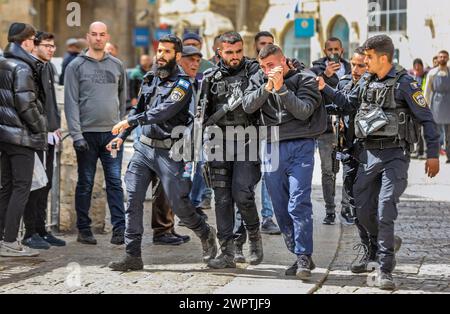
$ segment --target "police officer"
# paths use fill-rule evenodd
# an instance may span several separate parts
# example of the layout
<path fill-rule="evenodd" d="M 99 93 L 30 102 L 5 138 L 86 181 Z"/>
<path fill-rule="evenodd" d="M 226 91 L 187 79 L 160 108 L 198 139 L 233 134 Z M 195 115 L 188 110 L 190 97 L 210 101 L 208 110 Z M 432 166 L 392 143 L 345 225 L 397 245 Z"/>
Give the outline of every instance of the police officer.
<path fill-rule="evenodd" d="M 398 216 L 397 205 L 400 197 L 407 187 L 410 147 L 418 141 L 419 123 L 423 126 L 428 149 L 427 153 L 426 172 L 431 179 L 439 173 L 439 137 L 433 117 L 418 83 L 401 67 L 393 65 L 394 47 L 391 38 L 385 35 L 379 35 L 368 39 L 364 45 L 368 73 L 349 94 L 335 91 L 319 79 L 319 87 L 327 95 L 333 99 L 334 103 L 346 110 L 357 110 L 355 121 L 355 133 L 362 145 L 363 150 L 359 157 L 361 164 L 359 168 L 354 188 L 355 201 L 357 218 L 370 237 L 370 246 L 365 255 L 366 264 L 372 262 L 369 257 L 375 257 L 372 251 L 376 248 L 376 253 L 380 267 L 376 285 L 382 289 L 389 290 L 395 289 L 392 273 L 396 265 L 395 252 L 394 222 Z"/>
<path fill-rule="evenodd" d="M 125 178 L 128 195 L 128 204 L 126 212 L 126 230 L 125 235 L 126 255 L 123 260 L 110 263 L 109 267 L 115 271 L 142 270 L 141 246 L 143 230 L 143 206 L 146 192 L 150 183 L 155 176 L 159 177 L 164 190 L 169 197 L 169 202 L 174 212 L 201 240 L 203 251 L 203 261 L 207 263 L 211 259 L 215 258 L 217 251 L 215 230 L 207 224 L 195 210 L 189 199 L 190 186 L 189 179 L 183 178 L 184 162 L 176 162 L 169 153 L 175 143 L 171 136 L 174 127 L 188 125 L 190 120 L 189 107 L 193 93 L 192 85 L 188 76 L 176 65 L 182 55 L 182 44 L 179 38 L 172 35 L 168 35 L 160 40 L 157 52 L 157 68 L 156 73 L 150 72 L 145 76 L 140 98 L 137 106 L 133 108 L 127 120 L 116 125 L 113 130 L 114 135 L 121 133 L 116 142 L 119 146 L 134 127 L 138 125 L 144 126 L 140 140 L 135 146 L 135 153 L 129 164 Z"/>
<path fill-rule="evenodd" d="M 250 249 L 250 264 L 255 265 L 261 263 L 263 256 L 262 242 L 259 228 L 260 223 L 255 200 L 255 194 L 254 190 L 261 177 L 260 164 L 258 160 L 251 161 L 249 156 L 243 156 L 245 161 L 238 161 L 239 152 L 232 154 L 229 149 L 247 144 L 234 139 L 234 137 L 224 139 L 222 148 L 226 156 L 225 160 L 221 161 L 207 156 L 211 176 L 211 180 L 215 195 L 215 204 L 218 233 L 222 254 L 216 259 L 210 261 L 208 266 L 217 269 L 236 267 L 235 259 L 235 244 L 233 239 L 234 219 L 235 214 L 234 207 L 235 202 L 240 211 L 246 228 L 248 232 Z M 254 123 L 254 119 L 243 111 L 241 103 L 244 91 L 248 86 L 249 78 L 259 70 L 258 63 L 244 57 L 243 39 L 237 32 L 227 32 L 220 37 L 219 53 L 221 58 L 218 68 L 206 73 L 201 98 L 206 104 L 204 111 L 205 115 L 205 126 L 219 128 L 225 135 L 227 127 L 241 127 L 246 128 Z"/>
<path fill-rule="evenodd" d="M 342 203 L 343 209 L 341 212 L 342 222 L 348 224 L 352 219 L 358 230 L 361 243 L 355 246 L 355 250 L 363 250 L 365 253 L 370 252 L 370 254 L 364 254 L 363 258 L 358 262 L 350 266 L 353 273 L 365 273 L 368 269 L 368 261 L 374 261 L 377 249 L 376 245 L 371 245 L 369 236 L 366 230 L 355 217 L 355 205 L 353 189 L 354 184 L 359 166 L 359 155 L 361 152 L 361 146 L 355 135 L 355 130 L 354 126 L 356 113 L 354 110 L 346 111 L 333 104 L 332 110 L 341 117 L 341 122 L 343 125 L 343 144 L 341 158 L 343 165 L 343 180 Z M 364 48 L 360 47 L 355 50 L 355 52 L 350 62 L 352 70 L 351 75 L 346 75 L 341 78 L 337 86 L 337 90 L 345 94 L 351 94 L 354 89 L 358 87 L 358 83 L 367 70 L 367 66 L 365 63 L 365 57 Z"/>
<path fill-rule="evenodd" d="M 353 185 L 359 164 L 358 159 L 360 149 L 357 141 L 355 143 L 354 125 L 355 111 L 347 112 L 343 111 L 333 104 L 329 110 L 334 110 L 340 120 L 340 124 L 343 125 L 342 138 L 339 143 L 342 143 L 342 154 L 340 159 L 343 164 L 343 179 L 342 202 L 342 207 L 341 216 L 343 223 L 349 225 L 353 224 L 353 216 L 355 212 L 354 208 Z M 351 67 L 351 74 L 342 76 L 337 86 L 337 90 L 347 94 L 352 92 L 361 78 L 367 72 L 367 66 L 364 61 L 365 57 L 363 48 L 359 47 L 355 51 L 350 61 Z"/>

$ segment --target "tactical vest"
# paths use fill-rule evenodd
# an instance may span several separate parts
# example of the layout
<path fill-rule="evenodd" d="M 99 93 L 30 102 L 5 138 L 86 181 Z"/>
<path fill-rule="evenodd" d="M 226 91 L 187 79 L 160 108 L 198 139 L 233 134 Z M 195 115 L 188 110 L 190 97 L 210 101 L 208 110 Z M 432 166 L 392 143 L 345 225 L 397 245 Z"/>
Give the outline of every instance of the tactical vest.
<path fill-rule="evenodd" d="M 399 87 L 398 79 L 407 74 L 406 70 L 401 67 L 396 67 L 396 77 L 387 80 L 382 82 L 374 82 L 374 75 L 367 78 L 363 88 L 359 96 L 361 104 L 355 118 L 355 133 L 358 138 L 372 140 L 391 138 L 400 144 L 405 142 L 409 144 L 414 144 L 418 142 L 419 136 L 419 126 L 407 104 L 398 103 L 395 99 L 395 92 Z M 370 123 L 384 125 L 381 129 L 375 127 L 376 131 L 367 134 L 362 130 L 361 125 Z"/>
<path fill-rule="evenodd" d="M 230 104 L 233 102 L 238 101 L 242 102 L 244 93 L 249 84 L 250 74 L 248 73 L 251 63 L 249 61 L 238 74 L 233 76 L 226 76 L 218 69 L 213 76 L 210 85 L 210 92 L 213 96 L 211 106 L 213 106 L 213 113 L 218 112 L 225 105 Z M 229 112 L 215 124 L 220 127 L 233 126 L 247 126 L 253 123 L 252 122 L 249 115 L 244 112 L 242 105 L 240 105 L 234 110 Z"/>

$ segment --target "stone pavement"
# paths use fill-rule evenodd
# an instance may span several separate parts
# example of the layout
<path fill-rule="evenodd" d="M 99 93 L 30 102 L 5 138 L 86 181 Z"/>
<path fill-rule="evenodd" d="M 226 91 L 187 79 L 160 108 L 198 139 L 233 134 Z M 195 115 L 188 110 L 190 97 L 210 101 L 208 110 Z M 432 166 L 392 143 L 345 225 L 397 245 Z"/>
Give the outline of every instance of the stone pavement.
<path fill-rule="evenodd" d="M 68 247 L 43 251 L 38 258 L 24 259 L 10 259 L 0 258 L 0 293 L 83 293 L 98 294 L 119 293 L 140 294 L 144 293 L 229 294 L 256 294 L 355 293 L 380 293 L 377 289 L 371 288 L 367 283 L 367 276 L 353 276 L 347 271 L 347 267 L 355 257 L 352 247 L 357 240 L 353 227 L 323 226 L 321 222 L 325 213 L 320 186 L 320 165 L 317 161 L 314 179 L 313 199 L 315 224 L 314 236 L 315 244 L 314 259 L 318 266 L 310 282 L 302 282 L 294 278 L 285 278 L 284 269 L 293 263 L 294 258 L 286 249 L 281 236 L 263 236 L 265 255 L 264 263 L 257 266 L 239 265 L 238 269 L 221 271 L 209 270 L 201 262 L 201 245 L 192 233 L 185 228 L 177 227 L 177 232 L 192 235 L 192 242 L 178 247 L 153 246 L 151 239 L 150 218 L 150 205 L 146 204 L 146 233 L 143 252 L 145 267 L 143 271 L 124 274 L 111 272 L 106 266 L 110 261 L 121 257 L 125 249 L 109 244 L 110 234 L 96 235 L 100 243 L 94 247 L 77 244 L 75 235 L 65 235 L 64 239 L 68 241 Z M 398 232 L 404 241 L 395 278 L 401 284 L 398 293 L 411 292 L 449 292 L 450 258 L 450 204 L 445 200 L 429 201 L 408 192 L 400 208 Z M 423 185 L 423 163 L 413 163 L 411 190 Z M 441 177 L 442 183 L 437 182 L 428 198 L 435 198 L 436 190 L 447 191 L 448 181 Z M 215 220 L 213 211 L 207 211 L 211 222 Z M 450 173 L 448 166 L 445 174 L 447 179 Z"/>
<path fill-rule="evenodd" d="M 0 293 L 88 293 L 92 294 L 115 293 L 128 293 L 132 294 L 149 293 L 176 293 L 199 294 L 222 293 L 232 294 L 253 293 L 308 293 L 314 290 L 323 279 L 335 254 L 340 227 L 324 228 L 317 222 L 315 233 L 316 246 L 318 251 L 314 259 L 318 265 L 311 282 L 303 283 L 294 278 L 288 279 L 284 276 L 285 267 L 291 265 L 295 259 L 286 249 L 281 236 L 263 236 L 265 255 L 264 263 L 258 266 L 240 265 L 238 269 L 221 271 L 209 270 L 201 262 L 201 244 L 192 233 L 185 228 L 177 227 L 179 233 L 191 235 L 193 241 L 178 247 L 170 247 L 156 246 L 152 244 L 150 227 L 147 223 L 143 254 L 145 266 L 144 271 L 125 274 L 110 271 L 106 266 L 110 261 L 121 257 L 125 249 L 109 244 L 110 234 L 96 235 L 99 242 L 98 246 L 87 246 L 76 243 L 76 235 L 67 235 L 62 237 L 69 243 L 66 248 L 53 248 L 48 251 L 41 251 L 39 258 L 21 259 L 0 258 Z M 146 221 L 150 223 L 150 209 L 145 212 Z M 212 222 L 215 218 L 212 211 L 206 211 Z"/>
<path fill-rule="evenodd" d="M 332 264 L 330 273 L 317 293 L 322 294 L 345 294 L 354 293 L 358 294 L 387 293 L 402 294 L 413 293 L 417 294 L 428 293 L 450 293 L 450 200 L 449 185 L 450 167 L 442 163 L 440 176 L 434 180 L 427 179 L 424 175 L 423 161 L 412 161 L 409 177 L 410 185 L 401 200 L 399 207 L 399 217 L 396 224 L 396 234 L 403 238 L 403 245 L 397 256 L 397 266 L 393 276 L 397 286 L 397 290 L 393 292 L 386 292 L 373 288 L 374 273 L 369 275 L 354 275 L 347 269 L 356 256 L 353 247 L 358 241 L 357 231 L 352 227 L 343 227 L 337 256 Z"/>

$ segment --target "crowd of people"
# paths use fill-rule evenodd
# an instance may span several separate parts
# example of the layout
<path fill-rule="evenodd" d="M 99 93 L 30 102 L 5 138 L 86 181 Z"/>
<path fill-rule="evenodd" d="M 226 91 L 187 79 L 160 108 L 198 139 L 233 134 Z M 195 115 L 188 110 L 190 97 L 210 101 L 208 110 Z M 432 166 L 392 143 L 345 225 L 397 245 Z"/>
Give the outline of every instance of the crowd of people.
<path fill-rule="evenodd" d="M 212 269 L 236 268 L 236 263 L 260 264 L 264 260 L 262 234 L 282 235 L 288 250 L 296 256 L 294 264 L 286 270 L 286 275 L 308 280 L 315 267 L 313 259 L 313 221 L 311 195 L 315 151 L 319 150 L 326 215 L 323 224 L 336 224 L 337 212 L 335 201 L 337 165 L 342 162 L 344 177 L 343 197 L 339 216 L 342 223 L 357 226 L 361 240 L 362 259 L 350 266 L 353 273 L 371 272 L 374 264 L 379 265 L 378 286 L 383 289 L 394 289 L 393 271 L 396 265 L 395 256 L 403 241 L 393 233 L 399 199 L 406 188 L 410 157 L 426 160 L 427 173 L 431 178 L 439 173 L 439 154 L 446 155 L 450 164 L 450 104 L 449 53 L 440 51 L 431 69 L 425 69 L 422 59 L 415 59 L 411 72 L 393 63 L 394 45 L 387 35 L 374 36 L 353 52 L 350 60 L 345 60 L 343 46 L 340 38 L 328 38 L 323 49 L 324 57 L 314 62 L 310 68 L 299 60 L 288 58 L 268 31 L 256 34 L 254 45 L 257 59 L 246 58 L 243 38 L 237 32 L 228 32 L 215 37 L 213 58 L 206 60 L 202 53 L 203 38 L 196 33 L 186 33 L 181 39 L 173 35 L 162 37 L 154 58 L 143 54 L 135 69 L 127 71 L 119 57 L 118 47 L 110 42 L 107 25 L 94 21 L 90 26 L 85 40 L 69 39 L 59 81 L 64 87 L 64 110 L 77 159 L 78 179 L 75 194 L 78 236 L 77 241 L 87 245 L 96 245 L 97 241 L 91 229 L 90 208 L 97 163 L 100 158 L 105 177 L 107 197 L 113 229 L 111 244 L 125 246 L 125 257 L 108 265 L 114 271 L 142 270 L 143 208 L 151 184 L 153 242 L 158 245 L 181 245 L 190 241 L 190 237 L 175 232 L 175 216 L 201 240 L 204 262 Z M 55 69 L 51 62 L 55 52 L 55 35 L 35 30 L 33 26 L 15 22 L 9 29 L 8 44 L 0 61 L 0 142 L 1 164 L 0 217 L 0 255 L 4 257 L 38 256 L 40 250 L 67 244 L 46 230 L 47 197 L 50 192 L 55 149 L 61 140 L 61 120 L 55 97 Z M 172 133 L 179 126 L 188 126 L 194 134 L 196 121 L 205 133 L 199 155 L 177 161 L 172 152 L 177 143 Z M 225 131 L 230 127 L 246 129 L 261 126 L 270 128 L 267 136 L 214 139 L 213 129 Z M 123 144 L 133 134 L 134 154 L 127 168 L 124 180 L 128 199 L 125 206 L 122 184 Z M 45 166 L 48 184 L 31 192 L 36 162 Z M 241 154 L 233 148 L 250 146 L 253 140 L 267 153 L 254 161 L 247 152 Z M 214 198 L 216 215 L 215 230 L 205 213 Z M 260 181 L 262 209 L 258 210 L 255 193 Z M 25 226 L 25 236 L 19 242 L 18 235 L 22 216 Z M 213 158 L 217 150 L 225 152 L 225 160 Z M 277 166 L 268 157 L 270 152 L 277 152 Z M 244 256 L 243 247 L 248 239 L 249 257 Z M 212 141 L 217 146 L 212 150 L 205 149 Z"/>

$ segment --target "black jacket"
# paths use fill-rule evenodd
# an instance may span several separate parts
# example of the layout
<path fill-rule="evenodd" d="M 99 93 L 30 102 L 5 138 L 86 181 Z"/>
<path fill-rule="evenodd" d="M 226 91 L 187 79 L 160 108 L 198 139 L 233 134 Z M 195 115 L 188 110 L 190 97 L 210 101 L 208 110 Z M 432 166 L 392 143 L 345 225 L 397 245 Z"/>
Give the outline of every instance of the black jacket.
<path fill-rule="evenodd" d="M 61 128 L 61 117 L 58 108 L 57 104 L 54 83 L 55 85 L 55 70 L 53 64 L 49 63 L 45 63 L 42 69 L 41 73 L 42 85 L 44 93 L 45 99 L 45 108 L 48 125 L 48 131 L 53 132 Z"/>
<path fill-rule="evenodd" d="M 64 85 L 65 73 L 67 67 L 79 54 L 80 53 L 72 52 L 67 52 L 64 56 L 61 70 L 61 74 L 59 78 L 59 85 Z"/>
<path fill-rule="evenodd" d="M 322 76 L 327 84 L 333 88 L 336 88 L 340 80 L 336 74 L 329 78 L 324 73 L 326 69 L 326 67 L 327 57 L 324 57 L 313 62 L 313 66 L 309 69 L 313 72 L 318 76 Z M 341 63 L 343 63 L 345 68 L 345 74 L 351 74 L 351 67 L 350 63 L 346 60 L 345 59 L 341 59 Z"/>
<path fill-rule="evenodd" d="M 41 88 L 41 83 L 39 75 L 40 68 L 43 64 L 25 51 L 18 45 L 14 43 L 10 43 L 6 48 L 4 54 L 5 58 L 0 58 L 0 142 L 12 144 L 31 148 L 37 150 L 47 150 L 47 122 L 43 102 L 44 98 L 40 92 Z"/>
<path fill-rule="evenodd" d="M 162 79 L 152 72 L 146 74 L 142 88 L 142 93 L 136 106 L 131 109 L 128 117 L 128 121 L 131 127 L 119 136 L 124 140 L 129 134 L 138 124 L 142 126 L 142 134 L 152 139 L 161 140 L 171 139 L 173 129 L 179 126 L 185 126 L 189 124 L 191 117 L 189 110 L 189 105 L 191 101 L 193 93 L 193 86 L 189 78 L 179 66 L 176 66 L 174 70 L 169 77 Z"/>
<path fill-rule="evenodd" d="M 327 77 L 324 73 L 327 66 L 326 64 L 327 60 L 327 56 L 317 60 L 313 62 L 313 66 L 309 69 L 313 72 L 318 76 L 322 76 L 326 84 L 333 88 L 337 87 L 340 80 L 338 76 L 335 73 L 332 77 Z M 339 60 L 344 64 L 345 70 L 345 75 L 351 74 L 351 66 L 349 62 L 344 59 Z M 333 132 L 331 115 L 330 117 L 329 115 L 327 125 L 327 132 L 329 133 Z M 325 106 L 331 105 L 333 103 L 331 99 L 322 93 L 323 98 Z"/>
<path fill-rule="evenodd" d="M 326 126 L 326 110 L 322 103 L 322 99 L 317 84 L 315 75 L 309 71 L 304 71 L 292 70 L 285 76 L 285 84 L 279 92 L 275 94 L 270 93 L 265 90 L 267 78 L 261 70 L 251 78 L 249 86 L 245 92 L 243 103 L 244 111 L 250 114 L 260 110 L 259 124 L 266 126 L 279 126 L 279 141 L 299 139 L 315 138 L 324 133 Z M 271 138 L 270 127 L 268 131 L 269 136 L 268 141 L 272 142 L 277 139 Z"/>

